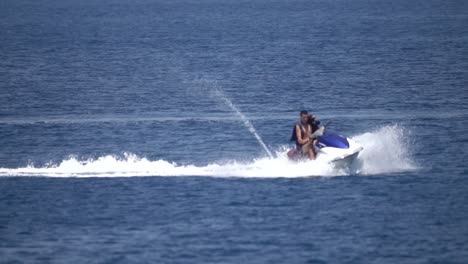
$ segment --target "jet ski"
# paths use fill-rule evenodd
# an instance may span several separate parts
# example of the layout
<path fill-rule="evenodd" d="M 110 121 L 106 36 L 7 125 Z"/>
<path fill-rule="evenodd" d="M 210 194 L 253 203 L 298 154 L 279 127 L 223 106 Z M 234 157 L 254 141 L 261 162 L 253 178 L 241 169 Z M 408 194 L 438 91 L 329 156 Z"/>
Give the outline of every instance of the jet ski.
<path fill-rule="evenodd" d="M 355 141 L 351 139 L 332 132 L 325 132 L 325 127 L 321 127 L 310 136 L 317 139 L 314 145 L 316 155 L 316 159 L 324 160 L 334 164 L 335 166 L 340 167 L 345 167 L 351 165 L 357 157 L 359 153 L 363 148 L 360 144 Z M 304 160 L 308 158 L 303 154 L 295 148 L 292 148 L 288 153 L 289 159 L 297 161 L 298 160 Z"/>

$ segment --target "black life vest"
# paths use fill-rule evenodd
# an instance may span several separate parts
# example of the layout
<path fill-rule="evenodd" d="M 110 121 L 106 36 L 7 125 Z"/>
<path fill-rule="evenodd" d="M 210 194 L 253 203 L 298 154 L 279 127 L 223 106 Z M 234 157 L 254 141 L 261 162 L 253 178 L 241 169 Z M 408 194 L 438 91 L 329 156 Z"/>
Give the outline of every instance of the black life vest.
<path fill-rule="evenodd" d="M 290 140 L 291 141 L 296 141 L 294 142 L 298 143 L 298 140 L 296 132 L 296 127 L 298 124 L 301 129 L 301 137 L 304 138 L 305 136 L 305 130 L 304 126 L 300 123 L 296 123 L 293 128 L 292 133 Z"/>

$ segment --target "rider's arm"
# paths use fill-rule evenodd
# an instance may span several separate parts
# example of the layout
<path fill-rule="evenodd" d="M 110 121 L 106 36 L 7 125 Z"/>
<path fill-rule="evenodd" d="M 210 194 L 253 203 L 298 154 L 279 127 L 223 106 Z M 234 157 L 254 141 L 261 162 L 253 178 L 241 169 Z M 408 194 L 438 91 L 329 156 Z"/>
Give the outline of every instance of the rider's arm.
<path fill-rule="evenodd" d="M 297 140 L 299 144 L 305 144 L 309 142 L 310 140 L 307 136 L 309 134 L 310 130 L 310 126 L 308 126 L 308 129 L 306 131 L 306 137 L 303 139 L 301 134 L 301 129 L 299 125 L 296 125 L 296 134 Z"/>

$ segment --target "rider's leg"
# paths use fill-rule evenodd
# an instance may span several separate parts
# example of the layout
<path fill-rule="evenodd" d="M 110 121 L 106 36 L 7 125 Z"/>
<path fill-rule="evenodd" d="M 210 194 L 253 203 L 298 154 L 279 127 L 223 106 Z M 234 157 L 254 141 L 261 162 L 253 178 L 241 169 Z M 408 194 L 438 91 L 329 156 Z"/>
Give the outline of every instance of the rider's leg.
<path fill-rule="evenodd" d="M 310 160 L 314 160 L 316 155 L 315 153 L 314 146 L 316 144 L 317 140 L 315 138 L 312 142 L 312 143 L 307 144 L 307 148 L 305 149 L 305 153 L 308 154 Z"/>
<path fill-rule="evenodd" d="M 306 144 L 302 147 L 302 151 L 304 155 L 305 154 L 308 155 L 309 159 L 314 160 L 315 158 L 315 154 L 313 149 L 313 145 L 310 143 Z"/>
<path fill-rule="evenodd" d="M 310 148 L 308 151 L 308 155 L 310 160 L 314 160 L 315 158 L 315 154 L 313 150 L 313 148 Z"/>

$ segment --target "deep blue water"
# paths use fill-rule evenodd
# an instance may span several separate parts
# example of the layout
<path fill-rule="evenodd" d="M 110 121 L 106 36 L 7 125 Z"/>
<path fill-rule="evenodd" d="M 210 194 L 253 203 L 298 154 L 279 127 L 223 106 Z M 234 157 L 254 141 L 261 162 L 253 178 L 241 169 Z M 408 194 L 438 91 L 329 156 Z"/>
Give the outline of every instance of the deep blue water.
<path fill-rule="evenodd" d="M 287 1 L 182 0 L 178 1 L 122 0 L 90 1 L 45 1 L 5 0 L 0 2 L 0 263 L 145 263 L 466 263 L 468 259 L 468 63 L 468 2 L 460 0 L 398 1 L 369 0 Z M 291 130 L 302 108 L 316 114 L 331 129 L 357 140 L 364 148 L 353 171 L 337 170 L 332 165 L 314 162 L 295 164 L 284 159 Z M 250 122 L 275 157 L 270 159 L 244 121 Z M 247 117 L 243 122 L 229 105 L 229 101 Z"/>

